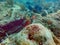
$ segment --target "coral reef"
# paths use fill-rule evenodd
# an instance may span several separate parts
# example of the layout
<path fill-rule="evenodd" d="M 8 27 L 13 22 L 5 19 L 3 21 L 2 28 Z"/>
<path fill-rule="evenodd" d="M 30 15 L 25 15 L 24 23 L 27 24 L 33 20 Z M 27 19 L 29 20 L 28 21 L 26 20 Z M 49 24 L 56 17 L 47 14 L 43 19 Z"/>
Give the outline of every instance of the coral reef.
<path fill-rule="evenodd" d="M 52 13 L 46 16 L 42 16 L 39 14 L 34 14 L 36 15 L 36 19 L 33 20 L 33 23 L 38 23 L 38 22 L 42 24 L 53 31 L 55 35 L 59 38 L 60 38 L 60 10 L 55 13 Z"/>
<path fill-rule="evenodd" d="M 6 34 L 10 35 L 11 33 L 13 35 L 16 34 L 16 31 L 18 33 L 20 31 L 26 26 L 32 23 L 39 23 L 43 25 L 49 29 L 55 34 L 53 35 L 56 35 L 59 40 L 60 38 L 60 0 L 57 1 L 57 0 L 54 2 L 55 1 L 51 2 L 47 2 L 44 0 L 33 0 L 31 3 L 31 0 L 29 1 L 25 1 L 25 2 L 21 0 L 20 0 L 21 2 L 20 3 L 15 1 L 15 2 L 12 0 L 7 0 L 3 2 L 2 1 L 3 0 L 0 0 L 1 2 L 0 3 L 0 39 L 2 39 L 5 35 L 6 37 Z M 17 0 L 17 1 L 18 1 L 19 0 Z M 39 2 L 39 3 L 38 4 L 38 2 Z M 15 45 L 15 42 L 14 43 Z M 12 45 L 12 44 L 11 43 L 11 45 Z M 13 33 L 14 33 L 14 34 L 13 34 Z"/>
<path fill-rule="evenodd" d="M 35 24 L 31 24 L 27 26 L 22 30 L 20 31 L 22 32 L 20 32 L 13 36 L 14 35 L 10 35 L 7 39 L 2 42 L 2 44 L 7 45 L 11 44 L 14 45 L 12 44 L 19 45 L 49 45 L 47 44 L 52 45 L 56 45 L 54 42 L 53 37 L 50 31 L 51 30 L 49 30 L 39 23 L 33 23 Z M 31 37 L 29 39 L 29 33 Z M 48 34 L 49 34 L 49 35 L 48 36 Z M 42 37 L 43 37 L 43 38 L 42 39 Z M 11 41 L 12 40 L 14 41 Z"/>

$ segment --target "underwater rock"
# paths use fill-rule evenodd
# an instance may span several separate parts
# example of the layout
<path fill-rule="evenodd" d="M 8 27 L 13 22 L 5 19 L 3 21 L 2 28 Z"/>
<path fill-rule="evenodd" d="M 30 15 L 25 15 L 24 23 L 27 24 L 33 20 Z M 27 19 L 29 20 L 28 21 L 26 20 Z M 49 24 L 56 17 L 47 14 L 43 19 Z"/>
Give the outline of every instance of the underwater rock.
<path fill-rule="evenodd" d="M 33 8 L 30 2 L 26 2 L 27 9 L 28 8 L 31 12 L 33 9 Z"/>
<path fill-rule="evenodd" d="M 29 5 L 28 8 L 28 9 L 32 11 L 33 9 L 33 7 Z"/>
<path fill-rule="evenodd" d="M 33 12 L 38 13 L 42 11 L 42 7 L 38 5 L 35 5 L 34 9 L 36 10 Z"/>
<path fill-rule="evenodd" d="M 6 0 L 7 4 L 8 5 L 12 7 L 13 5 L 13 0 Z"/>
<path fill-rule="evenodd" d="M 34 13 L 38 13 L 42 11 L 42 7 L 38 5 L 32 5 L 32 3 L 28 2 L 26 2 L 27 8 L 31 11 L 36 12 Z"/>
<path fill-rule="evenodd" d="M 49 14 L 48 13 L 47 11 L 42 11 L 41 16 L 45 16 Z"/>
<path fill-rule="evenodd" d="M 20 32 L 13 35 L 11 35 L 3 41 L 1 43 L 6 45 L 9 44 L 13 41 L 14 42 L 18 45 L 22 44 L 20 45 L 22 45 L 26 44 L 24 45 L 36 45 L 34 44 L 39 45 L 44 45 L 42 44 L 46 45 L 46 44 L 55 45 L 55 42 L 54 42 L 52 34 L 50 30 L 46 28 L 42 25 L 39 23 L 33 23 L 35 24 L 31 24 L 27 26 L 24 28 L 22 28 L 24 29 L 20 31 Z M 11 41 L 9 40 L 12 39 Z M 47 34 L 47 32 L 48 32 L 48 33 Z M 49 34 L 49 35 L 48 36 L 48 34 Z M 15 40 L 16 41 L 14 41 L 14 40 Z M 45 43 L 45 42 L 46 42 L 47 43 Z M 52 43 L 51 44 L 51 42 L 52 42 Z M 12 43 L 12 44 L 13 44 L 14 43 Z"/>

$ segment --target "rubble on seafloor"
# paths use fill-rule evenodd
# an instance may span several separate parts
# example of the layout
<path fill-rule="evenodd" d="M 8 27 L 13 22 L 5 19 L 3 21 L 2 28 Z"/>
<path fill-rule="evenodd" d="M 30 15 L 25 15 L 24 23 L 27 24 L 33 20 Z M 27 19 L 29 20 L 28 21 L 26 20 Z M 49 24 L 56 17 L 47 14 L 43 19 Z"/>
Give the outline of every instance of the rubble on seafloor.
<path fill-rule="evenodd" d="M 60 10 L 56 11 L 58 12 L 48 14 L 48 12 L 46 11 L 41 12 L 44 14 L 42 14 L 36 13 L 32 11 L 29 11 L 22 3 L 20 4 L 14 4 L 11 8 L 11 3 L 8 4 L 10 5 L 5 5 L 8 3 L 4 2 L 0 2 L 0 24 L 1 26 L 6 25 L 6 24 L 11 22 L 17 20 L 24 18 L 28 18 L 26 19 L 31 20 L 31 23 L 41 23 L 42 24 L 53 31 L 54 34 L 59 38 L 60 38 Z M 45 14 L 46 14 L 45 16 L 41 16 Z M 9 2 L 9 1 L 8 0 L 8 2 Z"/>
<path fill-rule="evenodd" d="M 24 17 L 24 15 L 26 12 L 24 10 L 24 14 L 21 10 L 21 7 L 18 5 L 14 5 L 14 7 L 9 7 L 4 5 L 7 4 L 2 2 L 0 5 L 0 25 L 3 25 L 15 20 L 17 20 Z M 3 3 L 3 4 L 2 5 L 2 3 Z M 20 11 L 21 11 L 21 12 L 20 13 Z"/>
<path fill-rule="evenodd" d="M 53 31 L 55 35 L 60 39 L 60 10 L 55 13 L 52 13 L 48 15 L 42 17 L 40 14 L 36 14 L 38 15 L 34 14 L 36 15 L 36 19 L 33 20 L 33 23 L 38 23 L 38 22 L 42 24 L 48 28 L 51 29 L 52 33 Z"/>

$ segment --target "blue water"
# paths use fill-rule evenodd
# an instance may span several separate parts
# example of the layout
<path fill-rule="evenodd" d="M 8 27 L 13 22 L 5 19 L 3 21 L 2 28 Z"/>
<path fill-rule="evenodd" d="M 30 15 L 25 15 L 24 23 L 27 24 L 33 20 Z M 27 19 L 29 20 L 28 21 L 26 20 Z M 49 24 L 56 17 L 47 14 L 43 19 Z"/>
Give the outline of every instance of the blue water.
<path fill-rule="evenodd" d="M 59 6 L 60 8 L 60 6 L 59 2 L 60 4 L 60 0 L 12 0 L 15 2 L 23 3 L 27 9 L 28 8 L 31 12 L 32 11 L 36 13 L 38 13 L 44 10 L 48 10 L 46 11 L 50 12 L 50 6 L 52 10 L 55 11 L 55 10 L 60 9 Z M 0 0 L 0 2 L 3 1 L 5 0 Z M 48 6 L 49 7 L 46 6 L 47 4 Z M 52 12 L 52 11 L 51 10 L 51 12 Z"/>
<path fill-rule="evenodd" d="M 6 0 L 0 0 L 0 2 L 4 1 Z"/>
<path fill-rule="evenodd" d="M 60 7 L 59 9 L 60 5 L 59 2 L 60 4 L 60 0 L 13 0 L 16 2 L 23 3 L 27 9 L 28 8 L 31 12 L 32 11 L 36 13 L 39 13 L 43 11 L 43 10 L 47 10 L 48 13 L 52 13 L 55 12 L 60 9 Z M 49 6 L 44 5 L 47 4 Z"/>

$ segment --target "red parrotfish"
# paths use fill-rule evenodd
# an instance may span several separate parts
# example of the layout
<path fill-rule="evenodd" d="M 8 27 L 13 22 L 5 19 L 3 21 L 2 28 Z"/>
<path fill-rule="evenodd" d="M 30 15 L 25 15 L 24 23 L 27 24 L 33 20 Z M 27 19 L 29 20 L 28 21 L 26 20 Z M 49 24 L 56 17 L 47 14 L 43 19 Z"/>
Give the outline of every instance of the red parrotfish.
<path fill-rule="evenodd" d="M 31 22 L 30 21 L 23 18 L 24 19 L 16 20 L 7 24 L 3 26 L 0 26 L 0 37 L 2 37 L 6 36 L 6 33 L 10 35 L 10 34 L 19 32 L 21 30 L 26 26 L 30 24 Z"/>

